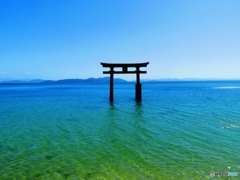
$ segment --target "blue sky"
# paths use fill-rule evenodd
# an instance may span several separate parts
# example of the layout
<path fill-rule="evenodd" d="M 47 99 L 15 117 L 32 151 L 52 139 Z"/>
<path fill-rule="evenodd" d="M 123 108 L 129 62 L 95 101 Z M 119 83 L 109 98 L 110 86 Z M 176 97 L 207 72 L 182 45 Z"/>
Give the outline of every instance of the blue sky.
<path fill-rule="evenodd" d="M 102 73 L 103 69 L 99 62 L 151 62 L 146 69 L 149 73 L 141 77 L 145 79 L 174 78 L 240 78 L 240 0 L 100 0 L 22 0 L 12 0 L 6 1 L 0 0 L 0 79 L 12 78 L 16 79 L 33 78 L 50 79 L 105 77 Z M 117 75 L 116 77 L 124 78 L 129 80 L 135 79 L 135 75 Z"/>

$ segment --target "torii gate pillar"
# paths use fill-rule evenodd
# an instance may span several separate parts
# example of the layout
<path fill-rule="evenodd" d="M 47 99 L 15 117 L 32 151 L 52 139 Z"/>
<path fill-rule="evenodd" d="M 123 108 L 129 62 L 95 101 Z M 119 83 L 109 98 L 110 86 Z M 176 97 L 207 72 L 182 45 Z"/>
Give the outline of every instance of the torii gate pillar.
<path fill-rule="evenodd" d="M 136 72 L 136 77 L 135 92 L 135 97 L 137 101 L 141 101 L 142 99 L 142 84 L 140 82 L 140 74 L 139 67 L 137 67 Z"/>
<path fill-rule="evenodd" d="M 147 71 L 140 71 L 140 67 L 148 67 L 146 66 L 150 63 L 148 62 L 144 62 L 146 63 L 102 63 L 100 64 L 104 67 L 109 67 L 110 69 L 110 71 L 103 71 L 103 74 L 110 74 L 110 91 L 109 98 L 110 102 L 113 102 L 114 98 L 114 87 L 113 89 L 114 83 L 114 74 L 136 74 L 136 78 L 135 93 L 135 97 L 136 101 L 141 101 L 142 99 L 142 86 L 140 82 L 140 74 L 143 73 L 147 73 Z M 134 71 L 129 71 L 128 68 L 130 67 L 134 67 L 137 69 Z M 114 71 L 114 68 L 122 68 L 122 70 L 120 71 Z"/>
<path fill-rule="evenodd" d="M 110 102 L 113 102 L 114 98 L 114 80 L 113 69 L 111 66 L 110 70 L 111 68 L 110 73 L 110 91 L 109 98 Z"/>

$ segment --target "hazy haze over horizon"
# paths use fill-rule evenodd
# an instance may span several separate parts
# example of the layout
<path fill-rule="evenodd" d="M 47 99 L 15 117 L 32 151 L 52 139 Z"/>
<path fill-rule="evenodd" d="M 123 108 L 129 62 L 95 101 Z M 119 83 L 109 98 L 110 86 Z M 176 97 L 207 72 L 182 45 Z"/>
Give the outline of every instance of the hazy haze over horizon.
<path fill-rule="evenodd" d="M 119 0 L 114 1 L 108 0 L 101 1 L 93 0 L 83 2 L 75 0 L 67 1 L 49 1 L 45 0 L 39 1 L 21 1 L 14 0 L 0 2 L 0 79 L 50 79 L 54 80 L 72 78 L 106 77 L 101 71 L 108 69 L 101 67 L 100 62 L 150 62 L 147 68 L 141 68 L 149 73 L 140 77 L 144 79 L 181 78 L 207 78 L 240 79 L 239 69 L 240 65 L 240 20 L 240 0 L 206 0 L 198 1 L 184 0 L 180 1 L 176 0 L 163 1 L 155 0 L 150 1 L 140 0 L 123 1 Z M 134 80 L 136 75 L 118 75 L 114 77 L 129 80 Z"/>

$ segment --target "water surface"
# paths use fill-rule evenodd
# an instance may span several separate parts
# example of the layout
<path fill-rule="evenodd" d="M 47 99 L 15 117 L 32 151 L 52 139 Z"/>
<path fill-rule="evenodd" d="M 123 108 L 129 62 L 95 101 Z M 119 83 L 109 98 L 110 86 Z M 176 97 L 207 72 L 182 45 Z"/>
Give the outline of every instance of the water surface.
<path fill-rule="evenodd" d="M 0 85 L 0 179 L 92 179 L 203 179 L 211 179 L 210 171 L 227 172 L 238 172 L 240 168 L 240 133 L 240 82 L 229 82 L 177 82 L 143 83 L 143 103 L 136 103 L 134 99 L 134 83 L 115 84 L 115 100 L 112 104 L 108 102 L 109 84 L 18 84 Z"/>

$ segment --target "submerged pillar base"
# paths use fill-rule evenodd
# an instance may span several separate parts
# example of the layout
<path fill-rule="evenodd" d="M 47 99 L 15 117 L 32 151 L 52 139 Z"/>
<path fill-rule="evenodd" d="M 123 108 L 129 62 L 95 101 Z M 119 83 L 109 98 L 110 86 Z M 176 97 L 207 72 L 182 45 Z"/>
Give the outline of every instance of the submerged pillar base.
<path fill-rule="evenodd" d="M 142 84 L 135 84 L 135 97 L 136 101 L 141 101 L 142 99 Z"/>
<path fill-rule="evenodd" d="M 110 76 L 110 91 L 109 98 L 110 102 L 113 102 L 114 98 L 114 84 L 113 73 L 111 73 Z"/>
<path fill-rule="evenodd" d="M 110 89 L 109 100 L 111 102 L 115 101 L 114 100 L 113 87 L 113 85 L 110 85 Z"/>

